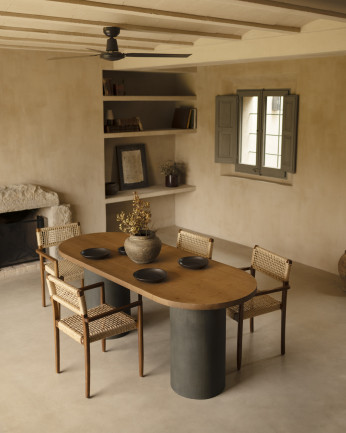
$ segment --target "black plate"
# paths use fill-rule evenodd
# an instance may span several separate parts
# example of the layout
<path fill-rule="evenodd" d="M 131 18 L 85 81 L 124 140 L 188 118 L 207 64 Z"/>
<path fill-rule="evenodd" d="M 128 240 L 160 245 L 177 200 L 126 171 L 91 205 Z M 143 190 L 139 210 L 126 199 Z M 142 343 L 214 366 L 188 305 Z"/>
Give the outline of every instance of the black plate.
<path fill-rule="evenodd" d="M 196 256 L 190 256 L 186 257 L 183 257 L 178 260 L 178 263 L 182 266 L 191 269 L 201 269 L 207 266 L 208 264 L 208 259 L 204 257 Z"/>
<path fill-rule="evenodd" d="M 81 251 L 81 255 L 85 257 L 85 258 L 99 260 L 97 259 L 102 259 L 109 256 L 111 252 L 108 249 L 104 248 L 90 248 Z"/>
<path fill-rule="evenodd" d="M 162 281 L 167 277 L 167 273 L 163 270 L 158 268 L 144 268 L 134 272 L 133 276 L 138 280 L 144 282 L 153 283 L 157 283 Z"/>
<path fill-rule="evenodd" d="M 119 254 L 123 255 L 127 255 L 125 250 L 124 246 L 120 247 L 118 249 Z"/>

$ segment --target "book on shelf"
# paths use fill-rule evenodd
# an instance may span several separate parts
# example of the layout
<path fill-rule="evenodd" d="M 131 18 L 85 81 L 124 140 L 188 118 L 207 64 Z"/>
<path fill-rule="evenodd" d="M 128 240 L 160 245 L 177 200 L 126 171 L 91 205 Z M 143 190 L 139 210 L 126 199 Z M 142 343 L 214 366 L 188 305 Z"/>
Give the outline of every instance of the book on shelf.
<path fill-rule="evenodd" d="M 103 78 L 103 95 L 106 96 L 121 96 L 126 95 L 124 79 L 120 82 L 115 82 L 110 78 Z"/>
<path fill-rule="evenodd" d="M 120 119 L 115 119 L 114 124 L 109 125 L 109 124 L 105 125 L 105 132 L 107 133 L 120 132 L 132 132 L 143 131 L 143 128 L 142 123 L 139 117 L 132 117 L 134 118 Z"/>
<path fill-rule="evenodd" d="M 197 118 L 197 110 L 196 108 L 186 107 L 179 107 L 175 109 L 172 122 L 172 128 L 185 129 L 194 129 L 196 128 Z"/>

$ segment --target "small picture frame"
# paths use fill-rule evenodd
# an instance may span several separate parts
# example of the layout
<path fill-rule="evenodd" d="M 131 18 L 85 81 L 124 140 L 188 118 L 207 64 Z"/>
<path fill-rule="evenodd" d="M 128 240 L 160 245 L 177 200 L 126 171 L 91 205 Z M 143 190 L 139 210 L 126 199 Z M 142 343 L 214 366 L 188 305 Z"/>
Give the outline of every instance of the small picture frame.
<path fill-rule="evenodd" d="M 117 161 L 119 173 L 120 187 L 121 190 L 127 190 L 148 187 L 148 183 L 145 144 L 133 144 L 131 145 L 121 145 L 116 147 Z"/>

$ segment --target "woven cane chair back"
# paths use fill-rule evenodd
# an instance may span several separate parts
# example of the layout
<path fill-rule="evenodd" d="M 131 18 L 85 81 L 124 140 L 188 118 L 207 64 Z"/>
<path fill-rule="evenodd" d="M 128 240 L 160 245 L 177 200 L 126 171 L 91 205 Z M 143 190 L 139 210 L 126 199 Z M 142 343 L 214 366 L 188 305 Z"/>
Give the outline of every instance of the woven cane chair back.
<path fill-rule="evenodd" d="M 72 223 L 64 225 L 49 227 L 41 228 L 36 231 L 38 247 L 41 248 L 47 248 L 59 245 L 62 242 L 73 237 L 81 235 L 80 223 Z"/>
<path fill-rule="evenodd" d="M 291 261 L 256 245 L 253 250 L 252 255 L 251 267 L 256 270 L 265 274 L 277 280 L 284 282 L 288 282 L 292 263 Z"/>
<path fill-rule="evenodd" d="M 81 315 L 87 314 L 87 310 L 86 306 L 85 297 L 83 293 L 78 289 L 66 283 L 60 279 L 52 275 L 48 275 L 47 280 L 49 292 L 52 299 L 56 301 L 75 313 Z"/>
<path fill-rule="evenodd" d="M 178 233 L 177 242 L 176 247 L 193 254 L 211 259 L 212 255 L 214 239 L 209 237 L 190 232 L 180 229 Z"/>

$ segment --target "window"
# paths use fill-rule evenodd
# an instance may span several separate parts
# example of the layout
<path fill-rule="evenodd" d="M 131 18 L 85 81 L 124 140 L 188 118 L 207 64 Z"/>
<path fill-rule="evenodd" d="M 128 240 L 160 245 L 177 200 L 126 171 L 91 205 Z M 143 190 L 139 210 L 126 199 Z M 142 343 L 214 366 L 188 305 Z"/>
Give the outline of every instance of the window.
<path fill-rule="evenodd" d="M 288 90 L 238 90 L 237 95 L 217 96 L 216 101 L 216 147 L 215 162 L 234 163 L 236 171 L 271 177 L 285 178 L 288 172 L 295 172 L 298 95 L 290 95 Z"/>

